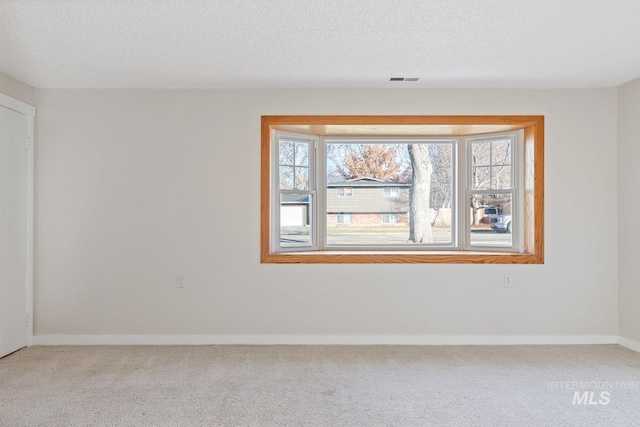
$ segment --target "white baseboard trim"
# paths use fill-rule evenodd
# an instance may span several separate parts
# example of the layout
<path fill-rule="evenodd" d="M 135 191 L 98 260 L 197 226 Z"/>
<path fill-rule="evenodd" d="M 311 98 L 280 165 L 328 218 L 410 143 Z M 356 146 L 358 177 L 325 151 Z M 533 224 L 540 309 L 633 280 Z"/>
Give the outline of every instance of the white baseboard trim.
<path fill-rule="evenodd" d="M 620 342 L 619 337 L 611 335 L 553 335 L 531 336 L 499 335 L 34 335 L 33 340 L 33 345 L 572 345 L 595 344 L 616 344 Z"/>
<path fill-rule="evenodd" d="M 623 337 L 619 337 L 618 343 L 622 346 L 628 348 L 637 352 L 640 352 L 640 342 L 631 340 Z"/>

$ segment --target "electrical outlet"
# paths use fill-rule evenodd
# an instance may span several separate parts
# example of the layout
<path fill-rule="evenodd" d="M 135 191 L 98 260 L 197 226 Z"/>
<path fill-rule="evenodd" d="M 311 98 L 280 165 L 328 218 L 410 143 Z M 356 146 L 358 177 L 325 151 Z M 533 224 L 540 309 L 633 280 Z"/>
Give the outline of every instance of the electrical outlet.
<path fill-rule="evenodd" d="M 504 286 L 507 288 L 512 288 L 512 279 L 511 275 L 504 275 Z"/>
<path fill-rule="evenodd" d="M 177 288 L 185 288 L 186 286 L 185 278 L 184 275 L 181 274 L 176 276 L 176 284 Z"/>

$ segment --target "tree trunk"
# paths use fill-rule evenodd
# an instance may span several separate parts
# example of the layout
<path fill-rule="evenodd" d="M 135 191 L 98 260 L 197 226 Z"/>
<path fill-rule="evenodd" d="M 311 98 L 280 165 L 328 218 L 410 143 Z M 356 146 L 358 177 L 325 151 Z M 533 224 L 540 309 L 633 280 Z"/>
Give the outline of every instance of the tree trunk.
<path fill-rule="evenodd" d="M 471 204 L 473 216 L 473 225 L 474 227 L 478 227 L 480 223 L 481 215 L 481 205 L 480 201 L 477 196 L 472 196 Z"/>
<path fill-rule="evenodd" d="M 408 149 L 413 170 L 413 176 L 412 185 L 410 193 L 410 231 L 409 242 L 418 243 L 433 243 L 432 227 L 429 218 L 431 179 L 433 168 L 429 153 L 428 145 L 424 144 L 409 144 Z"/>

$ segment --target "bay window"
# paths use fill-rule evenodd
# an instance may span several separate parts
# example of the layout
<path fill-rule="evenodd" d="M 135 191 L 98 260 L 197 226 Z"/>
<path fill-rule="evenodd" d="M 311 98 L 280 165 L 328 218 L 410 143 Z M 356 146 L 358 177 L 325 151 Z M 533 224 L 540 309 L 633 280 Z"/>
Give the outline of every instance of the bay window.
<path fill-rule="evenodd" d="M 262 160 L 262 262 L 445 262 L 542 263 L 542 176 L 543 118 L 538 116 L 491 117 L 387 116 L 294 116 L 263 117 Z"/>

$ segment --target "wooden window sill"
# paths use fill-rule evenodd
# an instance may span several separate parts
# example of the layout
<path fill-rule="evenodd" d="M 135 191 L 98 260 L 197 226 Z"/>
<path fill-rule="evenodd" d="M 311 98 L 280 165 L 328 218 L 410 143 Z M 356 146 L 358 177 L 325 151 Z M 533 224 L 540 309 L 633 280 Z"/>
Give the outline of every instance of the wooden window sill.
<path fill-rule="evenodd" d="M 453 251 L 431 251 L 427 252 L 405 251 L 316 251 L 312 252 L 291 252 L 263 254 L 261 263 L 291 263 L 314 264 L 353 264 L 386 263 L 408 264 L 419 263 L 460 264 L 543 264 L 543 259 L 533 254 L 519 253 Z"/>

